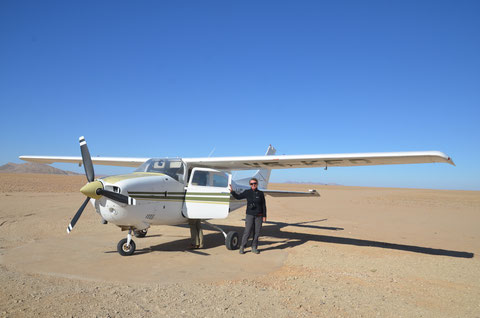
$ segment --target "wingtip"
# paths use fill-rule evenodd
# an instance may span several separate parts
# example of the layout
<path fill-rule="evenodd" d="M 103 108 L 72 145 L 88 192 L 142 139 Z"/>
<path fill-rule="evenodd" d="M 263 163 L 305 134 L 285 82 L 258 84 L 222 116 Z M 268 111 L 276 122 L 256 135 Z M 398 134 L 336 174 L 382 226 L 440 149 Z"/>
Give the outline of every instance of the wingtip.
<path fill-rule="evenodd" d="M 454 166 L 456 166 L 451 157 L 444 153 L 440 151 L 437 151 L 433 152 L 435 156 L 436 156 L 442 159 L 436 162 L 442 162 L 450 164 Z"/>

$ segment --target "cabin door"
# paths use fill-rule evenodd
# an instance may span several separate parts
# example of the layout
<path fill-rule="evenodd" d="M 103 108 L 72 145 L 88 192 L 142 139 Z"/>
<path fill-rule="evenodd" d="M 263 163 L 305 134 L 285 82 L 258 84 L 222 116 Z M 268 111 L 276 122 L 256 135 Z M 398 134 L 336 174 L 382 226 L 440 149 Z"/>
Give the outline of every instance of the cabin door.
<path fill-rule="evenodd" d="M 227 218 L 229 211 L 230 196 L 229 185 L 231 182 L 231 174 L 221 171 L 205 168 L 194 168 L 191 173 L 189 181 L 186 188 L 185 201 L 183 208 L 183 215 L 188 218 L 197 219 L 208 219 Z"/>

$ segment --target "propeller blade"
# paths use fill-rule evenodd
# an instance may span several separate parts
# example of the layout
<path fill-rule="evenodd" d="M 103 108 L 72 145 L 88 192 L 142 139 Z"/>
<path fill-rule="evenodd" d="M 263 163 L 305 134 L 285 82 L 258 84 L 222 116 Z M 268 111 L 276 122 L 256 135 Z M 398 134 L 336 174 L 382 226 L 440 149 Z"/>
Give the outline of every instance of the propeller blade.
<path fill-rule="evenodd" d="M 130 205 L 134 205 L 136 204 L 136 200 L 128 196 L 114 192 L 107 190 L 101 189 L 97 189 L 96 193 L 99 195 L 102 195 L 108 198 L 116 201 L 122 203 Z"/>
<path fill-rule="evenodd" d="M 88 182 L 92 182 L 93 181 L 95 177 L 94 170 L 90 154 L 85 140 L 84 136 L 81 136 L 79 139 L 80 146 L 83 164 L 87 178 Z"/>
<path fill-rule="evenodd" d="M 88 196 L 77 212 L 74 216 L 67 228 L 67 233 L 70 233 L 77 222 L 90 199 Z"/>

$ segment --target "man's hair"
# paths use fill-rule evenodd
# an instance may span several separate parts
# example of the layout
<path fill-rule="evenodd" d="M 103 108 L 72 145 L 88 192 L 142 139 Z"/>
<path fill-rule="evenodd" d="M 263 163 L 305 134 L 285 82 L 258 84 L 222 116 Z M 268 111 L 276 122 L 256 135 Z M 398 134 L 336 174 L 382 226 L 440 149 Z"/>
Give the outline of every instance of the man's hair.
<path fill-rule="evenodd" d="M 258 184 L 258 182 L 257 178 L 252 177 L 250 180 L 251 182 L 253 180 L 257 182 Z"/>

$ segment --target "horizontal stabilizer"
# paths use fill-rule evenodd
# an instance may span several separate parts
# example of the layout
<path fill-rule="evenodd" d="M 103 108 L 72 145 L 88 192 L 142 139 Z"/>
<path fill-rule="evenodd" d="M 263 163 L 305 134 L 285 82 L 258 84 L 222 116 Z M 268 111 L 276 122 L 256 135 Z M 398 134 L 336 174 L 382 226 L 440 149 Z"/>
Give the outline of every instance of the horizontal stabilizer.
<path fill-rule="evenodd" d="M 315 189 L 311 189 L 307 192 L 288 191 L 276 190 L 262 190 L 264 189 L 260 190 L 265 193 L 264 194 L 275 197 L 299 197 L 312 196 L 319 197 L 320 195 Z"/>

